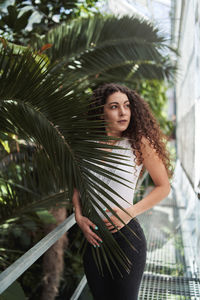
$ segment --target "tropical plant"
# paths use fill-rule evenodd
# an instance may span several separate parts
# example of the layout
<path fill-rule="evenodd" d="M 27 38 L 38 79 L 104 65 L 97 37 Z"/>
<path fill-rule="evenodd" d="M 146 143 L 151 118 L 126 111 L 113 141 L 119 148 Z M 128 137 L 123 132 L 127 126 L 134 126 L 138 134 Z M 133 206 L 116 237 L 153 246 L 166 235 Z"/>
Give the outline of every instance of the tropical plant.
<path fill-rule="evenodd" d="M 67 1 L 59 0 L 49 1 L 48 3 L 44 0 L 31 1 L 17 0 L 10 1 L 2 0 L 0 3 L 0 13 L 1 17 L 0 22 L 0 35 L 9 40 L 15 43 L 26 44 L 26 46 L 33 37 L 38 37 L 46 33 L 53 27 L 59 23 L 75 18 L 79 16 L 86 16 L 94 14 L 100 11 L 99 10 L 97 4 L 97 0 L 75 0 Z M 101 1 L 102 6 L 102 0 Z"/>
<path fill-rule="evenodd" d="M 119 19 L 112 16 L 107 16 L 96 15 L 95 17 L 75 19 L 52 29 L 45 36 L 38 39 L 33 45 L 34 48 L 39 49 L 45 44 L 50 44 L 53 46 L 45 51 L 52 62 L 59 62 L 54 70 L 58 69 L 60 76 L 67 76 L 66 84 L 72 86 L 91 87 L 91 84 L 98 84 L 102 82 L 115 81 L 132 84 L 143 79 L 156 79 L 161 80 L 165 78 L 169 79 L 173 77 L 174 66 L 170 63 L 170 59 L 164 55 L 164 50 L 168 49 L 169 47 L 164 37 L 159 34 L 159 30 L 153 26 L 150 22 L 133 17 L 126 16 Z"/>
<path fill-rule="evenodd" d="M 167 95 L 167 91 L 172 85 L 166 82 L 161 80 L 157 80 L 153 79 L 154 80 L 143 80 L 139 82 L 137 82 L 134 88 L 135 88 L 142 97 L 146 100 L 155 116 L 162 130 L 167 136 L 171 135 L 174 128 L 173 122 L 172 121 L 168 119 L 167 112 L 167 106 L 168 102 Z"/>
<path fill-rule="evenodd" d="M 120 206 L 108 195 L 107 190 L 117 194 L 105 185 L 88 170 L 92 170 L 110 178 L 110 173 L 103 168 L 107 163 L 116 161 L 117 155 L 100 149 L 100 145 L 93 141 L 98 140 L 108 140 L 106 136 L 99 136 L 98 131 L 101 122 L 89 120 L 87 116 L 90 91 L 100 83 L 113 81 L 122 82 L 131 85 L 143 79 L 155 78 L 159 79 L 170 78 L 174 69 L 159 51 L 167 46 L 157 30 L 150 24 L 143 20 L 125 17 L 119 19 L 112 17 L 105 17 L 98 16 L 86 19 L 80 18 L 51 30 L 45 37 L 33 43 L 32 47 L 38 51 L 22 49 L 18 54 L 5 43 L 1 50 L 0 61 L 0 91 L 1 111 L 0 129 L 3 134 L 15 134 L 18 138 L 20 158 L 8 175 L 2 163 L 1 170 L 2 193 L 0 202 L 1 216 L 2 222 L 16 217 L 20 218 L 22 213 L 49 207 L 55 201 L 61 203 L 71 202 L 74 186 L 80 191 L 83 213 L 91 218 L 99 228 L 99 235 L 105 240 L 101 249 L 93 249 L 100 269 L 102 264 L 99 260 L 99 251 L 102 251 L 104 257 L 116 258 L 126 268 L 127 262 L 121 251 L 93 208 L 98 206 L 93 196 L 98 197 L 93 188 L 102 193 L 116 205 Z M 37 58 L 45 48 L 50 62 L 44 57 Z M 26 156 L 27 148 L 32 150 Z M 103 203 L 113 212 L 112 208 Z"/>

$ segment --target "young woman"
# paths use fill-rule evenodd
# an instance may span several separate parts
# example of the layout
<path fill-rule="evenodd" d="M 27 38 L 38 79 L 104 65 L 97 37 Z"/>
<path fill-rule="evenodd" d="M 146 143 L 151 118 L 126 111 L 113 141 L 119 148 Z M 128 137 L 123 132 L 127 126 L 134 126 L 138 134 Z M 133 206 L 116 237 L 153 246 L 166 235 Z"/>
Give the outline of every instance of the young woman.
<path fill-rule="evenodd" d="M 139 288 L 144 270 L 146 258 L 146 239 L 136 217 L 152 207 L 168 195 L 170 191 L 170 186 L 169 179 L 171 176 L 169 156 L 163 139 L 164 137 L 155 119 L 150 111 L 148 104 L 134 91 L 124 86 L 116 84 L 105 84 L 94 91 L 93 98 L 93 107 L 96 106 L 96 113 L 102 113 L 102 117 L 105 121 L 105 134 L 110 137 L 119 138 L 116 143 L 116 139 L 109 139 L 110 145 L 117 145 L 124 148 L 124 150 L 119 149 L 111 151 L 129 156 L 129 166 L 120 164 L 116 170 L 110 167 L 109 171 L 121 176 L 132 182 L 131 188 L 113 180 L 108 180 L 101 176 L 101 180 L 106 183 L 120 195 L 127 200 L 126 202 L 116 196 L 115 198 L 126 211 L 120 209 L 102 195 L 101 196 L 113 209 L 116 213 L 124 222 L 123 224 L 115 215 L 110 215 L 113 225 L 97 208 L 97 211 L 103 220 L 117 242 L 132 263 L 131 269 L 129 273 L 124 272 L 123 277 L 118 276 L 117 272 L 115 272 L 114 280 L 104 264 L 105 271 L 103 276 L 98 272 L 97 267 L 92 254 L 91 248 L 96 246 L 101 247 L 102 239 L 98 234 L 96 225 L 82 214 L 79 198 L 79 191 L 74 189 L 73 202 L 75 209 L 75 215 L 77 223 L 80 227 L 89 243 L 83 259 L 85 272 L 90 289 L 95 300 L 134 300 L 138 299 Z M 148 171 L 155 185 L 152 191 L 140 201 L 133 205 L 134 190 L 139 176 L 141 172 L 144 168 Z M 121 235 L 120 232 L 124 234 L 129 241 L 136 249 L 135 251 L 125 240 Z M 129 226 L 136 234 L 130 233 Z M 104 206 L 99 202 L 100 207 Z M 118 168 L 123 169 L 120 172 Z"/>

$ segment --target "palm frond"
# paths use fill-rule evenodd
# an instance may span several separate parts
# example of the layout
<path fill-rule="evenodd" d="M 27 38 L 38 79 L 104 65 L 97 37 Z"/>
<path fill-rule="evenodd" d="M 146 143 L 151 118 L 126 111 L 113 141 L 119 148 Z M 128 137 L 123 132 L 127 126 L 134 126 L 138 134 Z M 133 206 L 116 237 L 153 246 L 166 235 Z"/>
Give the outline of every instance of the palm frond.
<path fill-rule="evenodd" d="M 52 70 L 57 74 L 62 73 L 68 79 L 66 84 L 72 86 L 77 80 L 77 85 L 91 83 L 98 77 L 97 81 L 119 81 L 120 75 L 118 74 L 123 74 L 123 82 L 139 78 L 156 79 L 170 78 L 175 71 L 175 66 L 168 62 L 168 67 L 163 64 L 165 50 L 172 52 L 174 50 L 166 44 L 165 39 L 153 25 L 145 20 L 137 17 L 131 17 L 125 16 L 121 18 L 110 16 L 104 17 L 98 16 L 87 18 L 78 18 L 69 23 L 62 24 L 53 29 L 44 37 L 32 46 L 40 49 L 43 44 L 50 43 L 54 46 L 46 51 L 53 62 L 57 62 L 56 67 Z M 138 69 L 138 72 L 133 71 Z"/>
<path fill-rule="evenodd" d="M 39 60 L 36 52 L 29 50 L 16 53 L 11 49 L 1 49 L 0 56 L 0 104 L 0 131 L 15 134 L 21 139 L 25 140 L 27 144 L 32 143 L 37 151 L 32 161 L 19 164 L 21 172 L 19 178 L 13 174 L 10 178 L 1 171 L 4 190 L 1 196 L 2 220 L 26 211 L 49 205 L 51 200 L 58 200 L 63 202 L 67 199 L 71 200 L 75 186 L 80 192 L 84 215 L 90 217 L 99 227 L 100 233 L 104 239 L 103 253 L 111 257 L 116 257 L 124 267 L 128 267 L 127 261 L 120 248 L 116 245 L 111 233 L 107 229 L 95 209 L 98 205 L 94 190 L 98 190 L 109 200 L 114 204 L 120 207 L 110 194 L 116 195 L 109 185 L 102 184 L 98 177 L 88 172 L 88 168 L 110 179 L 111 174 L 102 167 L 118 162 L 119 155 L 101 150 L 98 140 L 107 141 L 107 136 L 99 135 L 98 128 L 104 126 L 103 122 L 92 121 L 87 118 L 89 93 L 87 89 L 104 80 L 118 81 L 119 73 L 125 75 L 125 79 L 129 80 L 145 77 L 163 78 L 170 75 L 170 70 L 174 69 L 170 64 L 165 68 L 160 50 L 166 47 L 164 38 L 158 34 L 158 30 L 143 20 L 126 17 L 119 19 L 112 17 L 99 17 L 75 20 L 70 23 L 64 24 L 56 28 L 40 41 L 34 45 L 37 49 L 47 43 L 52 43 L 53 47 L 46 51 L 51 60 L 51 66 L 42 56 Z M 117 216 L 110 206 L 101 199 L 97 197 L 113 214 Z M 113 180 L 123 180 L 118 176 L 113 176 Z M 95 252 L 97 264 L 99 260 L 98 252 Z M 130 183 L 123 181 L 126 186 Z M 126 158 L 123 163 L 126 164 Z"/>
<path fill-rule="evenodd" d="M 138 19 L 138 17 L 134 17 L 125 16 L 119 19 L 119 18 L 112 16 L 106 16 L 96 15 L 86 18 L 78 18 L 66 23 L 61 24 L 48 32 L 47 35 L 36 41 L 31 45 L 35 48 L 39 49 L 45 44 L 50 43 L 54 46 L 46 51 L 48 55 L 51 58 L 52 62 L 65 60 L 65 62 L 72 60 L 77 56 L 84 52 L 91 50 L 105 47 L 111 45 L 117 45 L 120 41 L 126 43 L 132 41 L 140 42 L 144 44 L 144 42 L 154 43 L 160 45 L 166 41 L 159 33 L 159 30 L 150 23 L 143 19 Z"/>
<path fill-rule="evenodd" d="M 40 64 L 34 60 L 30 51 L 21 53 L 13 62 L 13 55 L 6 53 L 6 55 L 2 54 L 0 61 L 2 66 L 0 80 L 4 84 L 0 94 L 1 108 L 1 116 L 0 127 L 2 131 L 17 134 L 20 139 L 24 139 L 27 143 L 32 143 L 37 150 L 34 159 L 30 162 L 24 161 L 15 165 L 20 167 L 21 173 L 16 176 L 17 172 L 12 171 L 12 175 L 1 171 L 3 175 L 2 183 L 3 191 L 1 197 L 1 214 L 2 221 L 12 217 L 36 208 L 43 207 L 51 200 L 57 200 L 64 201 L 67 193 L 67 198 L 71 200 L 74 186 L 76 186 L 80 191 L 85 214 L 88 215 L 90 210 L 93 208 L 92 199 L 88 192 L 87 187 L 90 183 L 89 178 L 84 173 L 88 166 L 89 155 L 92 150 L 97 159 L 96 163 L 100 165 L 104 158 L 109 158 L 109 152 L 98 150 L 99 144 L 91 143 L 87 140 L 98 141 L 99 135 L 95 135 L 94 129 L 100 125 L 95 121 L 89 121 L 86 114 L 88 107 L 85 95 L 80 93 L 75 97 L 75 93 L 70 94 L 68 89 L 64 88 L 60 88 L 63 82 L 60 78 L 55 78 L 49 67 L 41 71 Z M 100 183 L 97 176 L 94 182 L 94 187 L 98 188 Z M 107 237 L 107 242 L 109 245 L 109 232 L 103 234 Z M 117 157 L 110 154 L 113 162 Z M 100 225 L 103 231 L 103 225 L 102 220 Z M 112 189 L 108 186 L 108 191 L 112 192 Z M 93 132 L 92 137 L 87 132 Z M 109 198 L 112 202 L 112 197 L 108 195 Z M 108 139 L 102 136 L 101 139 Z M 104 171 L 101 168 L 101 175 Z M 105 171 L 105 176 L 109 175 Z M 99 172 L 100 167 L 96 172 Z"/>

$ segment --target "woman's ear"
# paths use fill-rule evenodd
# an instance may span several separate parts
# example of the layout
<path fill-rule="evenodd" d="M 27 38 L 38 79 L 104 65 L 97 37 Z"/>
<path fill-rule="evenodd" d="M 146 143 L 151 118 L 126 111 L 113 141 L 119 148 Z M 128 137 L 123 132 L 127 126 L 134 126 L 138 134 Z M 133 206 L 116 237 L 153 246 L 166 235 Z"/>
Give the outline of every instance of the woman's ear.
<path fill-rule="evenodd" d="M 102 115 L 101 114 L 100 119 L 104 119 L 104 115 Z"/>

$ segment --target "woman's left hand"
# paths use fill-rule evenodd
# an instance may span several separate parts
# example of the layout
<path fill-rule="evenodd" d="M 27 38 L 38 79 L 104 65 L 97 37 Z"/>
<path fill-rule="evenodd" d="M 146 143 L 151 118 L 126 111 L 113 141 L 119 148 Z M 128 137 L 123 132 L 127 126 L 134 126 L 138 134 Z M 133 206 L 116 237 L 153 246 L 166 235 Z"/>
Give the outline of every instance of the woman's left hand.
<path fill-rule="evenodd" d="M 115 207 L 111 209 L 116 212 L 116 213 L 124 222 L 125 224 L 122 223 L 118 218 L 113 215 L 110 216 L 110 218 L 117 228 L 117 229 L 113 226 L 107 218 L 103 220 L 108 229 L 113 233 L 117 232 L 120 229 L 126 225 L 132 218 L 132 217 L 125 212 L 119 208 L 117 207 Z M 125 210 L 130 214 L 128 209 Z M 108 210 L 106 210 L 106 212 L 111 212 Z"/>

